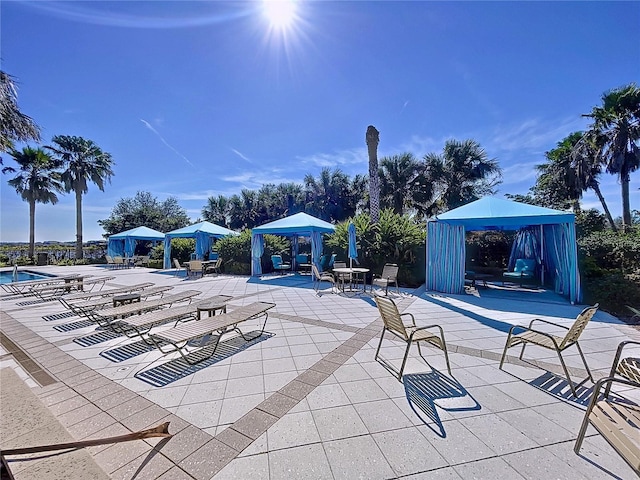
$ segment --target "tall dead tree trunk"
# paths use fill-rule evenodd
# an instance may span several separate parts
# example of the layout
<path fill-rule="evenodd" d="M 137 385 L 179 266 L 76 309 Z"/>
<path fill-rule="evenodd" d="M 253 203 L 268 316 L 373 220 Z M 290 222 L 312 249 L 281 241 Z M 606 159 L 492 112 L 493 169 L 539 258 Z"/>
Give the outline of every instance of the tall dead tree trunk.
<path fill-rule="evenodd" d="M 368 125 L 366 133 L 366 142 L 368 150 L 369 164 L 369 184 L 370 206 L 371 223 L 379 223 L 380 203 L 380 186 L 378 170 L 377 148 L 379 143 L 379 132 L 373 125 Z"/>

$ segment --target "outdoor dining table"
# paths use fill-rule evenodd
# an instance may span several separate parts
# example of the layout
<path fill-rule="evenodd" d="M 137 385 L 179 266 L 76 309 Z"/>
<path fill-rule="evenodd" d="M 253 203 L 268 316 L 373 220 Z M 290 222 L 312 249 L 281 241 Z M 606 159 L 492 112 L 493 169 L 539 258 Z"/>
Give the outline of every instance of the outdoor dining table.
<path fill-rule="evenodd" d="M 360 293 L 357 286 L 361 280 L 362 284 L 362 293 L 366 293 L 366 274 L 371 270 L 367 268 L 355 267 L 340 267 L 332 269 L 334 273 L 342 275 L 349 275 L 351 282 L 350 291 L 354 291 L 353 287 L 355 282 L 356 286 L 355 293 Z M 342 291 L 346 291 L 345 290 L 343 281 Z"/>

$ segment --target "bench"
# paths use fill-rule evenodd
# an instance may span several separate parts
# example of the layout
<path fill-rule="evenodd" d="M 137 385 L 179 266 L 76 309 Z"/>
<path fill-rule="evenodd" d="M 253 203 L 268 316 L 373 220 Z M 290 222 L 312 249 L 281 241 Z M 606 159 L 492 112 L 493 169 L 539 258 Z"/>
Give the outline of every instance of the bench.
<path fill-rule="evenodd" d="M 575 453 L 579 454 L 589 423 L 593 426 L 619 455 L 623 458 L 636 474 L 640 476 L 640 406 L 631 402 L 627 398 L 620 400 L 616 397 L 610 397 L 610 389 L 613 384 L 619 384 L 640 389 L 640 360 L 636 358 L 626 358 L 620 361 L 623 347 L 628 344 L 640 344 L 640 342 L 626 341 L 619 345 L 609 377 L 599 380 L 595 385 L 590 403 L 585 414 L 574 448 Z M 600 399 L 600 390 L 606 386 L 604 394 Z M 617 378 L 613 375 L 618 375 L 624 378 Z"/>
<path fill-rule="evenodd" d="M 157 333 L 148 335 L 161 353 L 166 355 L 177 351 L 188 364 L 193 365 L 212 357 L 215 353 L 223 335 L 234 330 L 246 341 L 254 340 L 262 335 L 268 319 L 268 310 L 276 306 L 272 303 L 262 302 L 255 302 L 248 305 L 239 307 L 230 312 L 177 326 Z M 259 332 L 255 335 L 248 337 L 241 331 L 238 325 L 243 322 L 259 318 L 264 315 L 264 322 Z M 193 352 L 188 352 L 187 347 L 190 342 L 215 333 L 219 334 L 213 344 L 203 345 Z M 189 357 L 189 353 L 196 353 L 193 359 Z"/>

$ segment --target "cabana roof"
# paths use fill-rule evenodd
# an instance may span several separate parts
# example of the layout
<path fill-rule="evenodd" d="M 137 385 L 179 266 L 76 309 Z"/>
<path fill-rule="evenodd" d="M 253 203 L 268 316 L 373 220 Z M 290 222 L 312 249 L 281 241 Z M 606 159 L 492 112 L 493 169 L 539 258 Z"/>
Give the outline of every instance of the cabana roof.
<path fill-rule="evenodd" d="M 301 212 L 281 219 L 276 220 L 252 229 L 252 234 L 274 234 L 291 236 L 292 235 L 309 236 L 312 232 L 327 233 L 331 233 L 335 231 L 335 226 L 327 222 L 303 212 Z"/>
<path fill-rule="evenodd" d="M 201 232 L 209 234 L 211 236 L 216 236 L 220 237 L 230 235 L 238 235 L 238 233 L 224 227 L 209 222 L 205 221 L 168 232 L 166 235 L 173 238 L 181 238 L 179 237 L 188 238 L 195 237 L 196 233 Z"/>
<path fill-rule="evenodd" d="M 570 213 L 493 197 L 485 197 L 437 216 L 429 221 L 443 222 L 452 225 L 463 225 L 467 231 L 476 230 L 516 230 L 524 226 L 551 224 L 574 223 L 574 215 Z"/>
<path fill-rule="evenodd" d="M 135 228 L 112 235 L 107 238 L 112 239 L 118 239 L 133 238 L 141 240 L 164 240 L 165 234 L 145 226 L 141 226 Z"/>

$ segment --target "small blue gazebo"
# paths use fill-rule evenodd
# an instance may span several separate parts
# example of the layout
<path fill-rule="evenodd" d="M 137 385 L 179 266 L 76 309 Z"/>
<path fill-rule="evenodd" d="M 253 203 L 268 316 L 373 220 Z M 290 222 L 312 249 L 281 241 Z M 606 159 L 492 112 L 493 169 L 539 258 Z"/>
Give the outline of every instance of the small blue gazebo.
<path fill-rule="evenodd" d="M 108 237 L 107 251 L 107 255 L 114 256 L 123 256 L 130 257 L 134 255 L 137 241 L 153 241 L 154 243 L 164 240 L 165 234 L 145 226 L 141 226 L 136 228 L 121 232 Z"/>
<path fill-rule="evenodd" d="M 427 222 L 426 281 L 426 289 L 449 293 L 460 293 L 464 292 L 465 266 L 465 231 L 498 230 L 509 230 L 518 231 L 509 262 L 510 269 L 517 258 L 535 258 L 542 272 L 546 272 L 548 281 L 555 285 L 555 291 L 568 297 L 572 303 L 581 302 L 580 274 L 578 268 L 577 245 L 575 229 L 575 216 L 571 213 L 512 201 L 493 197 L 485 197 L 432 218 Z"/>
<path fill-rule="evenodd" d="M 212 240 L 230 235 L 238 235 L 238 233 L 221 226 L 209 222 L 205 221 L 169 232 L 164 236 L 164 258 L 163 262 L 165 270 L 171 268 L 171 238 L 195 238 L 196 242 L 195 251 L 196 259 L 203 259 L 206 254 L 211 251 Z"/>
<path fill-rule="evenodd" d="M 296 214 L 277 220 L 268 223 L 252 229 L 252 256 L 251 268 L 253 276 L 258 276 L 262 274 L 261 258 L 264 252 L 264 243 L 263 234 L 270 234 L 293 237 L 294 241 L 294 250 L 298 250 L 296 241 L 299 236 L 310 237 L 311 241 L 312 262 L 318 267 L 323 248 L 322 233 L 333 233 L 335 230 L 335 226 L 327 222 L 302 212 Z M 297 251 L 294 251 L 294 259 Z"/>

